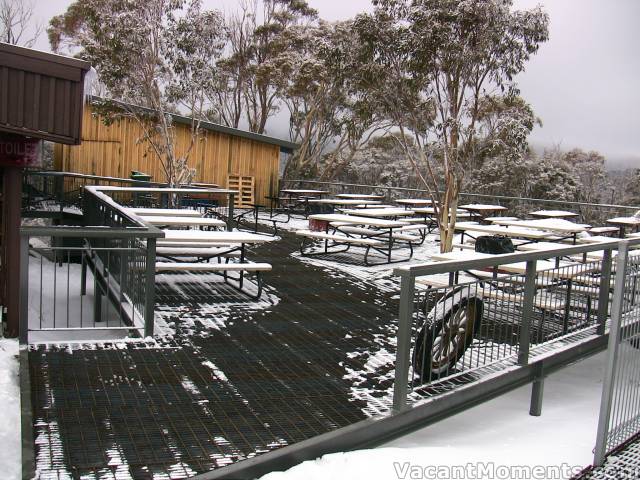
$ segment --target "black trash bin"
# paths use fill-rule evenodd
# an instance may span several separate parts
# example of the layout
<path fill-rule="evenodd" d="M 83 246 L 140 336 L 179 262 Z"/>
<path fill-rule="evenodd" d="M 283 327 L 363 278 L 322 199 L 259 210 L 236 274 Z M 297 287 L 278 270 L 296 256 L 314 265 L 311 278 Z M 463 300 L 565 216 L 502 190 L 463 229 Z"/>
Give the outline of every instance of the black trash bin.
<path fill-rule="evenodd" d="M 136 186 L 143 187 L 149 187 L 152 176 L 148 174 L 134 170 L 132 170 L 130 176 L 131 179 L 140 182 L 146 182 L 144 183 L 137 183 Z M 149 206 L 153 203 L 154 199 L 153 195 L 146 195 L 138 193 L 133 193 L 133 206 Z"/>
<path fill-rule="evenodd" d="M 133 170 L 131 172 L 130 178 L 133 180 L 148 182 L 151 181 L 152 177 L 151 175 L 141 172 Z"/>

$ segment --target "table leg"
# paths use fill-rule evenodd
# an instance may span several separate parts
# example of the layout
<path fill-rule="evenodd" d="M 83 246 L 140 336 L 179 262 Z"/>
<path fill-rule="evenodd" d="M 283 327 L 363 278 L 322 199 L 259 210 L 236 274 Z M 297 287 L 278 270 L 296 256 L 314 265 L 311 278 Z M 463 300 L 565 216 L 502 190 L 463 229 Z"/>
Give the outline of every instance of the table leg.
<path fill-rule="evenodd" d="M 389 240 L 387 257 L 388 259 L 388 263 L 391 263 L 391 253 L 393 237 L 393 228 L 389 228 Z"/>
<path fill-rule="evenodd" d="M 257 205 L 254 205 L 254 210 L 255 220 L 254 233 L 257 233 L 258 231 L 258 223 L 259 209 L 259 205 L 255 204 Z"/>
<path fill-rule="evenodd" d="M 240 263 L 244 263 L 245 259 L 245 244 L 241 242 L 240 257 Z M 243 286 L 243 284 L 244 272 L 240 269 L 239 276 L 239 286 L 241 290 Z"/>
<path fill-rule="evenodd" d="M 328 239 L 325 239 L 324 244 L 324 253 L 327 253 L 328 251 Z M 324 222 L 326 223 L 325 228 L 325 234 L 327 234 L 328 236 L 329 228 L 329 222 Z"/>

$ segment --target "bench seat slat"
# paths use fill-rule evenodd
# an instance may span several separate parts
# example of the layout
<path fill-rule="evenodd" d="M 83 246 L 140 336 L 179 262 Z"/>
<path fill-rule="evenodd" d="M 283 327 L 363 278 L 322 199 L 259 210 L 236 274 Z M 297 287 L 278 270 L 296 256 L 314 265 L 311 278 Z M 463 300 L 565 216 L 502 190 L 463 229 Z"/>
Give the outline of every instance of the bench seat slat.
<path fill-rule="evenodd" d="M 165 271 L 182 272 L 195 271 L 208 272 L 231 271 L 254 271 L 258 272 L 263 271 L 271 271 L 272 267 L 271 264 L 265 263 L 199 263 L 177 262 L 156 262 L 155 266 L 157 272 Z"/>
<path fill-rule="evenodd" d="M 299 230 L 295 232 L 297 235 L 320 240 L 331 240 L 342 243 L 360 244 L 363 245 L 375 246 L 383 244 L 384 242 L 375 239 L 365 238 L 359 238 L 347 237 L 342 235 L 328 234 L 320 232 L 316 232 L 308 230 Z"/>
<path fill-rule="evenodd" d="M 156 248 L 156 254 L 162 256 L 164 255 L 194 257 L 200 256 L 204 257 L 215 256 L 240 256 L 240 251 L 235 251 L 229 252 L 228 248 L 208 247 L 210 248 L 166 247 L 162 246 Z"/>

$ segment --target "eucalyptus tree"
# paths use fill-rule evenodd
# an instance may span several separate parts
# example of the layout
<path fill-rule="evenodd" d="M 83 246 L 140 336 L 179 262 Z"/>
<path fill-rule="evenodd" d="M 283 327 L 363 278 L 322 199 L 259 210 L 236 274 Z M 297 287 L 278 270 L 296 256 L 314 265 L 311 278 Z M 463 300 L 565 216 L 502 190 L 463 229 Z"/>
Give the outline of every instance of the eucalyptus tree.
<path fill-rule="evenodd" d="M 381 127 L 380 118 L 375 111 L 369 108 L 368 93 L 360 89 L 357 81 L 362 69 L 362 65 L 356 55 L 358 38 L 350 21 L 331 23 L 321 21 L 317 26 L 301 26 L 290 30 L 288 36 L 288 56 L 282 56 L 277 68 L 283 73 L 282 100 L 290 114 L 290 138 L 301 145 L 291 158 L 285 170 L 285 175 L 311 175 L 326 180 L 332 179 L 353 157 L 363 143 Z"/>
<path fill-rule="evenodd" d="M 30 48 L 36 41 L 42 31 L 42 24 L 35 22 L 33 17 L 35 9 L 35 2 L 27 0 L 0 0 L 0 41 L 14 45 L 18 45 Z"/>
<path fill-rule="evenodd" d="M 200 0 L 132 0 L 125 2 L 118 0 L 78 0 L 70 5 L 65 13 L 52 19 L 48 31 L 50 42 L 55 52 L 64 46 L 91 63 L 110 96 L 97 105 L 108 121 L 121 117 L 133 118 L 141 127 L 144 134 L 141 140 L 160 163 L 168 184 L 172 186 L 190 182 L 194 172 L 187 163 L 195 145 L 205 104 L 205 93 L 215 82 L 215 60 L 220 56 L 224 42 L 224 21 L 220 12 L 202 10 Z M 172 113 L 186 111 L 191 119 L 191 136 L 187 146 L 179 151 L 176 147 L 176 134 Z"/>
<path fill-rule="evenodd" d="M 425 187 L 429 190 L 436 205 L 442 251 L 451 249 L 454 234 L 459 193 L 466 173 L 480 151 L 493 141 L 492 137 L 496 131 L 481 124 L 482 106 L 487 97 L 501 95 L 513 98 L 519 94 L 513 78 L 523 70 L 530 57 L 548 37 L 548 17 L 540 7 L 527 11 L 512 11 L 512 0 L 374 0 L 374 13 L 356 17 L 356 27 L 365 48 L 362 53 L 369 64 L 368 87 L 378 102 L 378 106 L 400 131 L 399 139 L 412 138 L 412 143 L 403 142 L 404 150 Z"/>
<path fill-rule="evenodd" d="M 243 118 L 251 132 L 265 133 L 267 122 L 281 107 L 282 85 L 285 80 L 280 67 L 291 53 L 288 49 L 292 29 L 307 25 L 313 25 L 317 19 L 317 12 L 309 6 L 305 0 L 242 0 L 239 10 L 229 15 L 226 22 L 228 44 L 223 58 L 219 63 L 221 75 L 217 87 L 210 92 L 213 114 L 227 125 L 238 126 Z"/>

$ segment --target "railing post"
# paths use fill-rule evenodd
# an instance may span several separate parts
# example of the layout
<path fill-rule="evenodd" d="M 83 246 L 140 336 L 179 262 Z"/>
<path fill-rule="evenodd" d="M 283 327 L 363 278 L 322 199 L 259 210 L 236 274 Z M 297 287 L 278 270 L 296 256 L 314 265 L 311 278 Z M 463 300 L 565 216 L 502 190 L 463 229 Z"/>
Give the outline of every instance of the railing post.
<path fill-rule="evenodd" d="M 151 337 L 154 333 L 155 297 L 155 274 L 156 252 L 156 238 L 147 238 L 146 263 L 145 288 L 144 326 L 145 333 L 145 337 Z"/>
<path fill-rule="evenodd" d="M 533 306 L 535 294 L 536 260 L 529 260 L 526 264 L 522 321 L 520 326 L 518 363 L 521 365 L 527 365 L 529 360 L 530 338 L 530 333 L 533 316 Z"/>
<path fill-rule="evenodd" d="M 622 310 L 627 266 L 628 246 L 628 241 L 620 241 L 616 265 L 617 263 L 612 304 L 610 329 L 608 345 L 608 352 L 603 384 L 598 425 L 594 455 L 594 467 L 603 465 L 607 450 L 607 439 L 609 431 L 613 393 L 614 379 L 617 369 L 618 355 L 621 333 Z"/>
<path fill-rule="evenodd" d="M 533 416 L 540 416 L 542 411 L 542 407 L 544 387 L 544 367 L 543 362 L 539 362 L 536 366 L 535 370 L 534 379 L 532 386 L 532 390 L 529 415 Z"/>
<path fill-rule="evenodd" d="M 56 194 L 59 204 L 59 212 L 62 217 L 64 210 L 64 177 L 60 176 L 55 178 L 54 182 L 55 186 Z"/>
<path fill-rule="evenodd" d="M 23 345 L 28 343 L 29 319 L 28 310 L 29 272 L 29 235 L 22 235 L 20 239 L 20 280 L 19 319 L 19 343 Z"/>
<path fill-rule="evenodd" d="M 229 193 L 228 206 L 228 213 L 227 230 L 232 232 L 233 228 L 234 205 L 235 201 L 235 194 L 233 193 Z"/>
<path fill-rule="evenodd" d="M 407 386 L 409 369 L 411 340 L 411 328 L 413 319 L 415 278 L 411 273 L 408 272 L 401 277 L 401 286 L 398 329 L 397 334 L 397 346 L 395 376 L 393 402 L 393 411 L 398 412 L 406 408 L 408 384 Z"/>
<path fill-rule="evenodd" d="M 602 336 L 605 332 L 605 327 L 608 314 L 610 286 L 612 261 L 612 249 L 606 249 L 602 260 L 601 269 L 601 274 L 598 300 L 597 323 L 597 334 Z"/>

